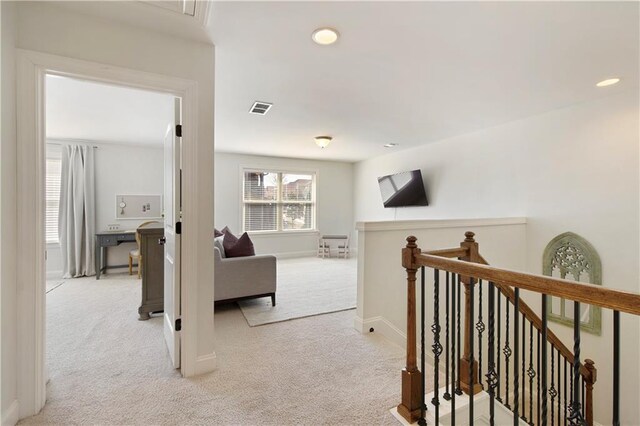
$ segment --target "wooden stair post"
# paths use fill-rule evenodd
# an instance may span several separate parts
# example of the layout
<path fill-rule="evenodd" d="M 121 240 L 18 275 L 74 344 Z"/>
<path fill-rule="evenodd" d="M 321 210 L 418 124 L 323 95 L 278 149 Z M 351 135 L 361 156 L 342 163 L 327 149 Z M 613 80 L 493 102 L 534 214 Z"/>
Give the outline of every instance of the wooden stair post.
<path fill-rule="evenodd" d="M 593 426 L 594 422 L 593 417 L 593 386 L 596 381 L 597 377 L 597 370 L 594 364 L 594 361 L 590 359 L 585 359 L 585 367 L 590 373 L 589 377 L 585 378 L 586 391 L 585 402 L 585 418 L 587 426 Z"/>
<path fill-rule="evenodd" d="M 478 363 L 474 360 L 470 376 L 470 369 L 470 361 L 471 357 L 470 350 L 470 339 L 474 339 L 474 334 L 469 335 L 469 329 L 473 329 L 473 319 L 470 315 L 470 309 L 472 301 L 470 297 L 470 288 L 476 284 L 476 280 L 468 276 L 461 276 L 460 279 L 464 286 L 465 290 L 465 313 L 464 336 L 464 352 L 462 357 L 459 361 L 460 381 L 460 386 L 463 392 L 476 394 L 482 391 L 482 386 L 479 382 L 478 377 Z M 479 247 L 474 238 L 475 234 L 468 230 L 465 234 L 465 240 L 459 245 L 467 250 L 467 254 L 459 259 L 464 261 L 476 263 L 481 263 L 481 258 L 479 254 Z"/>
<path fill-rule="evenodd" d="M 417 267 L 416 262 L 416 256 L 421 252 L 416 243 L 417 239 L 413 236 L 408 236 L 406 248 L 402 248 L 402 264 L 407 272 L 407 336 L 406 359 L 406 366 L 402 371 L 402 399 L 397 408 L 399 414 L 403 416 L 409 423 L 413 423 L 420 418 L 421 408 L 424 397 L 421 393 L 421 387 L 422 373 L 417 369 L 416 312 L 416 296 L 415 292 Z"/>

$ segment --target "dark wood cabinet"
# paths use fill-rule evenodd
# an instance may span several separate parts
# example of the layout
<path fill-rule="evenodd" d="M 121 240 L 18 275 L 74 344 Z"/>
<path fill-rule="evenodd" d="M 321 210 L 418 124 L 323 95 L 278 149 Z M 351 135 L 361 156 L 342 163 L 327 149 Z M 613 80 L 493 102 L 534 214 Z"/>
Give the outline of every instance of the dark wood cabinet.
<path fill-rule="evenodd" d="M 162 312 L 164 308 L 164 245 L 161 245 L 160 241 L 164 236 L 164 225 L 160 223 L 153 223 L 137 229 L 140 236 L 140 251 L 141 257 L 139 262 L 142 274 L 142 299 L 141 304 L 138 310 L 140 320 L 148 320 L 150 312 Z"/>

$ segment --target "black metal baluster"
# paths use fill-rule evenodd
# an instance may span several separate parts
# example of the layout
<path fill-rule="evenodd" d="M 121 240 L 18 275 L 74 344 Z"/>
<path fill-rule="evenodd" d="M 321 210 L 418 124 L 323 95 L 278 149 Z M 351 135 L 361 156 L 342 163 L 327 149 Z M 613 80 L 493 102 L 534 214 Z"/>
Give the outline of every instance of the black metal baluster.
<path fill-rule="evenodd" d="M 620 426 L 620 418 L 619 414 L 620 406 L 620 315 L 619 311 L 614 311 L 613 314 L 613 389 L 613 399 L 612 422 L 613 426 Z"/>
<path fill-rule="evenodd" d="M 533 324 L 534 323 L 530 322 L 529 333 L 529 366 L 527 372 L 529 379 L 529 423 L 533 425 L 533 382 L 536 375 L 536 372 L 533 367 L 533 335 L 534 329 Z"/>
<path fill-rule="evenodd" d="M 558 388 L 557 407 L 557 423 L 559 426 L 562 424 L 561 420 L 562 412 L 562 408 L 561 393 L 562 389 L 561 374 L 561 354 L 559 349 L 557 349 L 557 384 Z"/>
<path fill-rule="evenodd" d="M 509 300 L 505 295 L 505 344 L 503 349 L 503 353 L 505 357 L 505 375 L 506 379 L 505 384 L 505 399 L 504 397 L 505 405 L 509 409 L 511 408 L 509 404 L 509 368 L 510 364 L 509 363 L 512 352 L 509 343 L 510 334 L 509 329 Z"/>
<path fill-rule="evenodd" d="M 570 383 L 570 389 L 569 394 L 570 396 L 573 395 L 574 391 L 573 392 L 574 387 L 573 376 L 571 369 L 572 368 L 571 366 L 569 367 L 570 373 L 569 371 Z M 565 401 L 565 405 L 568 407 L 566 409 L 569 417 L 570 411 L 570 403 L 569 399 L 566 399 Z M 565 363 L 569 363 L 568 359 Z"/>
<path fill-rule="evenodd" d="M 551 425 L 553 426 L 555 423 L 555 404 L 554 406 L 555 399 L 556 395 L 557 397 L 557 392 L 554 385 L 554 362 L 555 350 L 551 346 L 551 385 L 549 389 L 549 395 L 551 396 L 550 405 L 551 410 L 550 415 Z"/>
<path fill-rule="evenodd" d="M 537 379 L 537 408 L 537 425 L 541 425 L 541 388 L 540 384 L 541 372 L 541 333 L 539 330 L 537 333 Z"/>
<path fill-rule="evenodd" d="M 456 285 L 457 287 L 457 302 L 456 323 L 457 331 L 456 358 L 458 361 L 457 373 L 456 390 L 455 391 L 457 395 L 462 395 L 462 391 L 460 385 L 460 365 L 461 337 L 461 327 L 460 323 L 461 301 L 460 275 L 457 275 Z"/>
<path fill-rule="evenodd" d="M 450 272 L 446 271 L 446 287 L 445 291 L 446 295 L 445 310 L 445 349 L 446 347 L 445 356 L 445 391 L 443 395 L 443 398 L 448 401 L 451 399 L 450 388 L 449 373 L 449 360 L 450 356 L 449 345 L 449 321 L 450 309 L 449 305 L 450 293 Z"/>
<path fill-rule="evenodd" d="M 473 326 L 474 310 L 474 279 L 469 276 L 469 293 L 470 297 L 469 310 L 468 329 L 466 331 L 469 338 L 469 369 L 468 373 L 469 381 L 469 425 L 474 425 L 474 388 L 475 382 L 473 372 L 473 368 L 475 360 L 474 357 L 474 330 Z"/>
<path fill-rule="evenodd" d="M 525 391 L 526 379 L 525 375 L 526 353 L 526 349 L 525 345 L 526 339 L 525 329 L 526 321 L 524 314 L 522 314 L 522 334 L 521 338 L 522 344 L 521 361 L 521 385 L 522 387 L 520 396 L 522 403 L 522 409 L 521 420 L 527 421 L 526 415 L 525 398 Z"/>
<path fill-rule="evenodd" d="M 568 379 L 567 381 L 568 366 L 569 362 L 565 358 L 564 367 L 564 388 L 563 392 L 564 396 L 563 398 L 564 404 L 563 403 L 564 409 L 564 425 L 567 426 L 568 416 L 568 408 L 567 395 L 567 391 L 568 385 L 567 387 Z"/>
<path fill-rule="evenodd" d="M 497 329 L 496 352 L 495 357 L 497 360 L 497 373 L 498 379 L 501 375 L 501 317 L 501 292 L 498 287 L 496 294 L 497 304 L 496 314 L 497 322 Z M 497 392 L 496 399 L 500 402 L 502 402 L 501 395 L 501 390 L 500 379 L 497 382 Z"/>
<path fill-rule="evenodd" d="M 569 421 L 571 425 L 584 425 L 584 419 L 582 415 L 580 400 L 580 370 L 580 303 L 574 301 L 574 322 L 573 326 L 574 330 L 574 351 L 573 370 L 572 372 L 574 380 L 574 386 L 570 411 Z"/>
<path fill-rule="evenodd" d="M 424 266 L 420 268 L 421 272 L 421 292 L 420 310 L 421 346 L 421 365 L 420 369 L 421 373 L 421 391 L 420 418 L 418 421 L 418 425 L 422 426 L 426 426 L 425 413 L 426 409 L 425 398 L 425 382 L 426 378 L 425 361 L 425 268 Z"/>
<path fill-rule="evenodd" d="M 432 347 L 432 351 L 434 355 L 434 396 L 431 401 L 435 408 L 435 416 L 436 426 L 439 424 L 439 358 L 442 351 L 442 346 L 440 343 L 440 333 L 439 308 L 439 279 L 440 271 L 436 269 L 434 271 L 434 290 L 433 294 L 434 300 L 434 312 L 433 323 L 431 329 L 434 336 Z"/>
<path fill-rule="evenodd" d="M 490 396 L 490 425 L 495 426 L 495 389 L 499 380 L 498 376 L 495 369 L 495 342 L 494 338 L 495 328 L 495 314 L 494 309 L 495 303 L 494 286 L 494 282 L 489 282 L 488 297 L 488 301 L 489 329 L 488 334 L 488 360 L 486 380 L 488 387 L 488 392 Z"/>
<path fill-rule="evenodd" d="M 451 322 L 452 320 L 451 328 L 452 332 L 451 341 L 451 384 L 452 388 L 451 397 L 451 424 L 455 426 L 456 404 L 455 400 L 456 396 L 456 392 L 454 388 L 456 383 L 456 329 L 455 325 L 456 309 L 456 275 L 452 274 L 451 301 Z"/>
<path fill-rule="evenodd" d="M 541 398 L 542 402 L 541 407 L 541 419 L 539 423 L 542 426 L 547 426 L 547 351 L 547 296 L 543 294 L 541 297 L 542 303 L 541 312 L 542 310 L 541 343 L 541 366 L 542 364 L 541 373 L 542 389 Z"/>
<path fill-rule="evenodd" d="M 515 287 L 514 292 L 514 363 L 513 361 L 514 368 L 513 377 L 514 385 L 514 393 L 513 422 L 514 426 L 519 426 L 519 386 L 519 373 L 518 364 L 520 355 L 519 334 L 519 322 L 520 318 L 519 309 L 519 288 Z"/>
<path fill-rule="evenodd" d="M 482 297 L 483 292 L 482 285 L 482 280 L 478 280 L 479 290 L 478 315 L 478 319 L 476 325 L 476 329 L 478 333 L 478 383 L 482 384 L 482 374 L 483 370 L 482 365 L 482 336 L 485 329 L 485 325 L 483 321 L 482 302 Z"/>

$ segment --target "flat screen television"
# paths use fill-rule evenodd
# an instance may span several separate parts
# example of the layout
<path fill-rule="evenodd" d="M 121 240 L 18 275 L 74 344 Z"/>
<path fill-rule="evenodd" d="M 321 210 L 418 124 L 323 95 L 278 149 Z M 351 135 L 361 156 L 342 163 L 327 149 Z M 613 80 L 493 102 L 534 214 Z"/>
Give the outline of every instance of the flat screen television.
<path fill-rule="evenodd" d="M 422 177 L 421 170 L 413 170 L 380 177 L 378 179 L 383 202 L 385 208 L 396 207 L 421 206 L 427 206 L 428 203 Z"/>

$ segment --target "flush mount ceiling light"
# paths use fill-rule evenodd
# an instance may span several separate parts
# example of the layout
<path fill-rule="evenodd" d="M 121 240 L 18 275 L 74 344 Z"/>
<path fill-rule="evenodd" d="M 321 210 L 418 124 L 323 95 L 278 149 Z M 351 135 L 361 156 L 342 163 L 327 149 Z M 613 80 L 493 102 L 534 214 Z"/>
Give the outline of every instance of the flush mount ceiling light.
<path fill-rule="evenodd" d="M 320 148 L 324 148 L 328 146 L 331 142 L 332 141 L 332 137 L 330 136 L 319 136 L 315 137 L 315 142 Z"/>
<path fill-rule="evenodd" d="M 383 145 L 386 148 L 390 148 L 400 145 L 397 143 L 388 143 Z"/>
<path fill-rule="evenodd" d="M 316 43 L 320 45 L 330 45 L 334 43 L 338 40 L 339 34 L 335 29 L 326 27 L 322 28 L 317 28 L 312 34 L 312 40 Z"/>
<path fill-rule="evenodd" d="M 620 81 L 620 78 L 611 78 L 599 82 L 595 85 L 598 87 L 605 87 L 610 86 L 616 84 Z"/>

